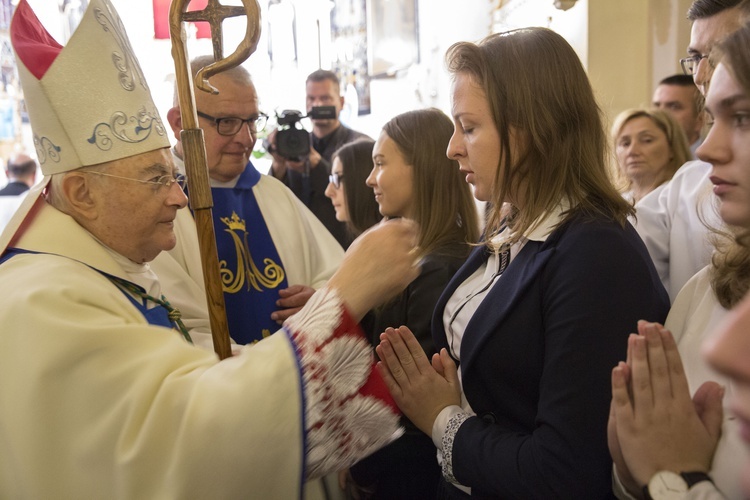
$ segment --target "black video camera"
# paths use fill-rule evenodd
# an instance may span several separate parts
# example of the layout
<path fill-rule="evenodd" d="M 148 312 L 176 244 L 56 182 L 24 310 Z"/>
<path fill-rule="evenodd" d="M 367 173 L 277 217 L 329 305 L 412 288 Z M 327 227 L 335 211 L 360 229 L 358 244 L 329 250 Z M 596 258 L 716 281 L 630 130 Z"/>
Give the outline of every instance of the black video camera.
<path fill-rule="evenodd" d="M 277 114 L 277 122 L 279 127 L 276 137 L 276 150 L 279 155 L 290 161 L 297 161 L 309 155 L 310 147 L 310 141 L 309 134 L 300 124 L 301 118 L 322 119 L 336 119 L 336 110 L 334 106 L 321 106 L 317 107 L 313 107 L 308 115 L 304 116 L 298 111 L 292 110 L 285 110 L 281 114 Z"/>

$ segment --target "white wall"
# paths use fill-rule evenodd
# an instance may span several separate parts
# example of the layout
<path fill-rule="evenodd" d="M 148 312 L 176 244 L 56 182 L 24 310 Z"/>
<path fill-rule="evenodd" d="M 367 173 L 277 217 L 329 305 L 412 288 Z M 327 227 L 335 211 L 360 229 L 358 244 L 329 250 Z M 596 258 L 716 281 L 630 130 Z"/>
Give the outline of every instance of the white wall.
<path fill-rule="evenodd" d="M 418 7 L 419 42 L 420 48 L 420 63 L 392 78 L 371 80 L 372 112 L 371 116 L 359 117 L 358 127 L 375 138 L 383 124 L 395 115 L 409 110 L 427 107 L 437 107 L 450 115 L 450 104 L 449 100 L 450 80 L 444 64 L 444 56 L 447 49 L 455 42 L 465 40 L 477 41 L 490 33 L 492 3 L 487 0 L 461 0 L 460 5 L 454 0 L 419 0 Z"/>
<path fill-rule="evenodd" d="M 655 88 L 659 81 L 665 77 L 682 72 L 679 62 L 680 58 L 686 57 L 690 31 L 690 24 L 685 15 L 693 0 L 662 0 L 651 3 L 652 13 L 652 42 L 654 49 L 654 57 L 652 63 L 652 69 L 653 79 L 651 83 L 651 89 Z"/>

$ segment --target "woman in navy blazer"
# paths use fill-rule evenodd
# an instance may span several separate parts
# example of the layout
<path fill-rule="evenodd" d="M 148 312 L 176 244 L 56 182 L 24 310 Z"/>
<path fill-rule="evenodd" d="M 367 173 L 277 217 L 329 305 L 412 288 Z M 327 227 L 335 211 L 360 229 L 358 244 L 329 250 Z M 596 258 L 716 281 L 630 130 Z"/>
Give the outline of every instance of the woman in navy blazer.
<path fill-rule="evenodd" d="M 668 313 L 669 301 L 644 246 L 626 219 L 633 211 L 613 187 L 607 172 L 607 139 L 590 84 L 574 51 L 562 37 L 545 28 L 530 28 L 490 36 L 479 44 L 459 43 L 450 48 L 446 60 L 453 76 L 452 105 L 454 132 L 447 154 L 458 161 L 478 199 L 492 202 L 483 244 L 477 247 L 443 292 L 433 316 L 433 339 L 440 352 L 429 360 L 407 328 L 387 329 L 377 350 L 386 382 L 403 412 L 436 444 L 443 473 L 438 498 L 611 498 L 611 467 L 606 432 L 610 400 L 609 374 L 612 365 L 624 355 L 627 337 L 641 318 L 659 322 Z"/>

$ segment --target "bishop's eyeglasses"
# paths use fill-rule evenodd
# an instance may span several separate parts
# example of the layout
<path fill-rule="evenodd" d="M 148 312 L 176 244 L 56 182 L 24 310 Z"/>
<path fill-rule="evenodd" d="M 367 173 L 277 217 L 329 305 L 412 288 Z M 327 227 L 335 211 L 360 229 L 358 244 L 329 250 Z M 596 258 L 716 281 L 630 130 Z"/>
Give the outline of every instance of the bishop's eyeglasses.
<path fill-rule="evenodd" d="M 217 130 L 218 134 L 225 136 L 232 136 L 238 133 L 245 122 L 253 132 L 258 132 L 263 131 L 267 123 L 268 115 L 261 113 L 256 117 L 252 117 L 245 119 L 238 117 L 215 117 L 197 110 L 197 115 L 213 122 Z"/>
<path fill-rule="evenodd" d="M 185 190 L 187 179 L 185 175 L 178 173 L 174 175 L 169 174 L 160 176 L 150 180 L 145 180 L 115 175 L 97 171 L 90 170 L 86 170 L 82 172 L 98 175 L 132 181 L 144 184 L 149 184 L 155 186 L 170 188 L 173 184 L 177 183 L 181 189 Z"/>

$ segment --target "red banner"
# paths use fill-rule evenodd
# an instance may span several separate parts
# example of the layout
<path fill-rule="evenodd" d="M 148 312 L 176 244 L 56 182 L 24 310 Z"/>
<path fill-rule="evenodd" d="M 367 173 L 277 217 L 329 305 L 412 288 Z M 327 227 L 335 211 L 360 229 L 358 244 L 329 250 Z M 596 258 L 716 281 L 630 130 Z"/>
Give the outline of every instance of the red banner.
<path fill-rule="evenodd" d="M 153 5 L 154 23 L 154 35 L 155 39 L 170 39 L 169 20 L 169 11 L 171 0 L 152 0 Z M 197 30 L 197 38 L 211 38 L 209 23 L 204 22 L 195 23 Z M 205 9 L 208 0 L 192 0 L 188 7 L 188 11 L 195 11 Z"/>

